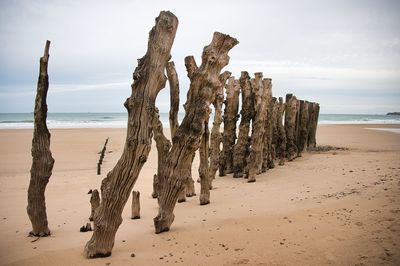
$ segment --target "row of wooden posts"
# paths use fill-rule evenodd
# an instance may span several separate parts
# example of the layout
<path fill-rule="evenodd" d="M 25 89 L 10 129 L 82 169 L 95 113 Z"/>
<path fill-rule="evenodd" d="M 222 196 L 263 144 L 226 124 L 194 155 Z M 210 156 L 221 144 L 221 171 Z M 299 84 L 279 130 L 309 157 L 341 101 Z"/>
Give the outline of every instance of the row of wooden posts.
<path fill-rule="evenodd" d="M 247 71 L 243 71 L 239 80 L 229 74 L 226 75 L 227 82 L 217 90 L 213 103 L 214 109 L 214 120 L 210 135 L 207 119 L 204 124 L 204 132 L 199 150 L 200 159 L 199 178 L 201 185 L 200 204 L 204 205 L 209 202 L 209 193 L 207 187 L 212 188 L 212 182 L 218 170 L 220 176 L 233 173 L 234 178 L 246 177 L 249 182 L 255 182 L 257 175 L 275 167 L 275 160 L 280 165 L 284 165 L 285 160 L 291 161 L 297 157 L 300 157 L 303 151 L 315 148 L 316 144 L 316 134 L 319 112 L 319 104 L 298 99 L 291 94 L 286 94 L 286 103 L 282 97 L 277 98 L 272 96 L 272 79 L 264 78 L 261 72 L 255 73 L 255 77 L 251 79 Z M 186 197 L 196 196 L 191 171 L 194 153 L 188 163 L 185 174 L 187 178 L 185 186 L 178 198 L 178 202 L 184 202 Z M 170 144 L 162 134 L 162 127 L 158 126 L 157 134 L 163 136 L 161 140 L 156 139 L 159 155 L 164 153 L 163 147 L 170 147 Z M 179 102 L 179 96 L 174 92 L 179 91 L 170 79 L 171 97 L 171 111 Z M 174 125 L 178 125 L 176 112 L 170 113 L 170 125 L 172 138 L 174 135 Z M 158 191 L 158 177 L 156 173 L 153 184 L 153 197 L 157 199 Z M 242 98 L 241 110 L 239 114 L 239 96 Z M 173 62 L 170 66 L 175 72 Z M 223 116 L 222 111 L 223 105 L 225 107 Z M 176 73 L 173 80 L 177 80 Z M 162 164 L 162 159 L 158 164 Z"/>
<path fill-rule="evenodd" d="M 292 94 L 287 94 L 285 103 L 282 97 L 272 97 L 272 84 L 271 79 L 264 78 L 262 73 L 255 73 L 255 77 L 250 79 L 248 72 L 243 71 L 239 80 L 232 76 L 228 80 L 225 86 L 225 92 L 221 90 L 215 95 L 214 104 L 214 120 L 210 136 L 208 132 L 208 121 L 204 123 L 205 129 L 202 139 L 206 139 L 206 145 L 201 145 L 199 152 L 201 157 L 207 154 L 206 163 L 199 167 L 199 181 L 201 185 L 200 201 L 201 205 L 209 203 L 210 196 L 207 190 L 212 189 L 212 182 L 219 169 L 219 176 L 224 176 L 232 173 L 234 178 L 244 177 L 251 183 L 256 181 L 256 176 L 275 167 L 276 162 L 283 166 L 286 160 L 290 161 L 301 156 L 304 151 L 311 150 L 316 147 L 316 135 L 319 113 L 319 104 L 298 99 Z M 186 198 L 196 195 L 194 188 L 194 183 L 190 171 L 185 186 L 179 196 L 178 202 L 185 202 Z M 132 191 L 132 219 L 140 218 L 140 200 L 138 191 Z M 157 174 L 154 174 L 152 198 L 158 198 L 157 186 L 158 186 Z M 177 126 L 177 111 L 170 116 L 170 127 L 173 132 L 174 122 Z M 179 101 L 174 89 L 171 89 L 171 96 L 175 95 L 171 105 Z M 242 108 L 239 114 L 239 99 L 242 95 Z M 206 170 L 208 170 L 207 178 L 203 178 Z M 223 116 L 222 111 L 223 104 L 225 108 Z M 171 110 L 175 109 L 171 106 Z"/>
<path fill-rule="evenodd" d="M 222 69 L 229 64 L 228 52 L 239 43 L 234 37 L 218 32 L 214 33 L 211 43 L 203 48 L 201 66 L 197 65 L 193 56 L 186 56 L 185 64 L 190 84 L 185 105 L 185 115 L 180 125 L 177 119 L 179 104 L 179 82 L 173 62 L 169 62 L 179 20 L 170 11 L 162 11 L 155 21 L 155 26 L 150 30 L 147 53 L 138 60 L 138 64 L 134 72 L 131 94 L 124 104 L 128 112 L 127 133 L 124 149 L 117 163 L 101 182 L 100 194 L 98 190 L 92 191 L 92 209 L 90 217 L 94 225 L 94 232 L 84 249 L 84 255 L 88 258 L 104 257 L 111 255 L 116 233 L 122 221 L 122 212 L 143 166 L 147 160 L 151 147 L 151 141 L 154 136 L 158 153 L 158 168 L 154 179 L 153 194 L 159 205 L 157 216 L 153 220 L 156 233 L 161 233 L 169 230 L 175 218 L 173 211 L 177 202 L 195 194 L 191 170 L 195 152 L 199 149 L 200 159 L 199 173 L 200 181 L 200 205 L 210 203 L 210 189 L 217 170 L 222 176 L 232 172 L 234 177 L 247 177 L 249 182 L 254 182 L 256 175 L 273 167 L 276 157 L 282 165 L 286 159 L 292 160 L 308 147 L 314 147 L 319 108 L 318 104 L 299 101 L 293 95 L 287 95 L 285 105 L 281 98 L 277 101 L 272 95 L 272 80 L 263 78 L 261 73 L 256 73 L 254 78 L 250 79 L 248 72 L 243 72 L 239 80 L 235 80 L 228 71 L 221 73 Z M 46 97 L 49 84 L 47 71 L 50 41 L 47 41 L 44 55 L 40 60 L 40 69 L 35 106 L 34 133 L 32 144 L 32 159 L 31 177 L 28 193 L 28 204 L 27 211 L 32 224 L 31 234 L 37 236 L 46 236 L 50 234 L 48 226 L 44 194 L 46 186 L 51 175 L 54 162 L 50 150 L 50 135 L 46 124 L 47 110 Z M 168 76 L 171 92 L 170 126 L 172 141 L 165 137 L 155 101 L 160 90 L 164 88 Z M 210 112 L 210 103 L 214 105 L 215 112 L 211 136 L 208 127 Z M 237 138 L 238 98 L 241 92 L 242 98 L 241 118 Z M 140 206 L 133 203 L 136 213 L 132 218 L 140 218 Z M 219 134 L 222 120 L 224 124 L 224 134 Z M 133 200 L 138 199 L 140 194 L 134 192 Z M 222 106 L 225 101 L 225 114 L 222 116 Z M 226 82 L 226 98 L 224 102 L 224 90 Z M 285 112 L 285 124 L 281 123 Z M 222 140 L 222 151 L 218 150 Z M 102 155 L 98 164 L 102 164 Z"/>

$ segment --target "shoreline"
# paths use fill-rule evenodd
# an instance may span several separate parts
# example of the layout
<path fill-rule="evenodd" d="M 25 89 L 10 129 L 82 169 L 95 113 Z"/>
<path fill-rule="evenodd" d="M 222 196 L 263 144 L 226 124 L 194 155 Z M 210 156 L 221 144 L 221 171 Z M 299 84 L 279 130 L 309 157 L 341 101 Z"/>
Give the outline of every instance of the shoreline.
<path fill-rule="evenodd" d="M 88 190 L 100 187 L 101 181 L 120 157 L 126 137 L 126 128 L 98 129 L 50 129 L 52 136 L 51 150 L 56 161 L 46 192 L 48 218 L 52 236 L 32 243 L 32 238 L 27 237 L 30 225 L 26 212 L 26 191 L 29 181 L 31 133 L 32 129 L 18 130 L 0 130 L 0 208 L 2 212 L 0 219 L 0 265 L 103 265 L 107 263 L 114 265 L 188 265 L 231 265 L 235 264 L 262 265 L 300 264 L 305 265 L 324 265 L 329 264 L 348 265 L 361 264 L 374 265 L 382 263 L 393 265 L 400 264 L 400 253 L 397 246 L 400 241 L 400 134 L 364 129 L 366 125 L 319 125 L 317 132 L 317 144 L 349 148 L 345 150 L 321 152 L 307 152 L 301 157 L 257 176 L 257 182 L 249 184 L 245 179 L 235 179 L 230 175 L 215 178 L 210 205 L 199 206 L 198 195 L 178 204 L 175 210 L 175 221 L 170 232 L 155 235 L 152 219 L 157 213 L 157 201 L 151 198 L 152 178 L 157 166 L 157 154 L 154 141 L 147 163 L 143 167 L 134 189 L 141 191 L 141 220 L 130 220 L 130 198 L 123 212 L 123 221 L 117 234 L 112 257 L 91 260 L 85 259 L 82 254 L 83 248 L 93 233 L 80 233 L 79 228 L 87 222 L 90 211 Z M 100 151 L 106 137 L 110 137 L 102 169 L 102 175 L 96 175 L 96 165 Z M 197 180 L 198 158 L 195 158 L 192 170 L 193 178 Z M 400 126 L 383 124 L 387 128 L 399 128 Z M 168 139 L 170 130 L 164 129 Z M 196 193 L 200 188 L 196 182 Z"/>

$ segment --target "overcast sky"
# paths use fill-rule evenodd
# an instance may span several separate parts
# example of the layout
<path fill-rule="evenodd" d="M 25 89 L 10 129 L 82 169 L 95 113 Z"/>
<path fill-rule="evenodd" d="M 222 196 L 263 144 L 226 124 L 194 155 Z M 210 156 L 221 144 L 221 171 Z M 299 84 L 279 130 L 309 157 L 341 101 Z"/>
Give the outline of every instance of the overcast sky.
<path fill-rule="evenodd" d="M 241 70 L 247 70 L 252 76 L 254 72 L 263 72 L 265 77 L 272 78 L 274 96 L 282 96 L 290 92 L 302 99 L 320 102 L 322 113 L 383 113 L 400 110 L 400 1 L 353 1 L 349 0 L 323 1 L 319 0 L 309 1 L 207 1 L 135 1 L 60 1 L 0 0 L 0 112 L 31 112 L 33 108 L 39 65 L 46 39 L 51 40 L 49 67 L 50 88 L 48 98 L 49 112 L 125 112 L 123 102 L 130 94 L 130 86 L 137 59 L 143 56 L 146 50 L 148 33 L 161 10 L 170 10 L 179 18 L 179 24 L 172 52 L 181 84 L 181 105 L 185 100 L 189 84 L 184 67 L 184 56 L 194 55 L 199 65 L 202 48 L 210 42 L 214 31 L 219 31 L 237 38 L 240 43 L 230 51 L 231 62 L 226 68 L 239 78 Z M 157 105 L 164 112 L 169 110 L 169 85 L 158 94 Z"/>

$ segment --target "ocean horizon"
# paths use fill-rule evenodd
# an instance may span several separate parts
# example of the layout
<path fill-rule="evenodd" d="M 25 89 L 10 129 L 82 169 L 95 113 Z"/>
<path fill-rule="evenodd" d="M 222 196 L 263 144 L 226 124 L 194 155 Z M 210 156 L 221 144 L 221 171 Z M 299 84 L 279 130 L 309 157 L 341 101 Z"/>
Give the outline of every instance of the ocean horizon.
<path fill-rule="evenodd" d="M 49 128 L 125 128 L 127 123 L 127 113 L 48 113 L 47 122 Z M 319 124 L 400 124 L 400 115 L 366 114 L 320 114 L 319 119 Z M 33 113 L 0 113 L 0 129 L 26 129 L 33 128 Z M 160 119 L 165 129 L 169 127 L 168 113 L 162 112 L 160 115 Z M 184 116 L 184 113 L 178 113 L 178 120 L 181 122 Z M 210 121 L 210 127 L 212 124 L 212 115 Z"/>

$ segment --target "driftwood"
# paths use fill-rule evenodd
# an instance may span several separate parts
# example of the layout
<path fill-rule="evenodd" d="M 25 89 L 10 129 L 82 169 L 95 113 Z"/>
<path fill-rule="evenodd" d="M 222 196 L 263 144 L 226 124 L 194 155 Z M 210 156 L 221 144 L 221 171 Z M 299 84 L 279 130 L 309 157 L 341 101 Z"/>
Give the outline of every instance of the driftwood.
<path fill-rule="evenodd" d="M 134 191 L 133 189 L 132 194 L 132 198 L 131 215 L 131 219 L 140 219 L 140 192 L 138 191 Z"/>
<path fill-rule="evenodd" d="M 146 161 L 151 148 L 151 141 L 153 132 L 152 127 L 155 108 L 155 101 L 158 93 L 165 85 L 167 79 L 164 74 L 164 71 L 168 61 L 171 57 L 170 52 L 175 36 L 178 24 L 178 19 L 170 12 L 162 11 L 156 19 L 156 23 L 149 34 L 148 49 L 144 57 L 138 60 L 138 64 L 133 75 L 132 94 L 124 104 L 128 111 L 128 122 L 126 142 L 121 157 L 115 166 L 102 181 L 101 190 L 101 203 L 94 216 L 94 232 L 91 238 L 87 243 L 84 250 L 84 255 L 88 258 L 103 257 L 111 255 L 117 230 L 122 221 L 121 214 L 140 172 L 142 167 Z"/>
<path fill-rule="evenodd" d="M 296 129 L 297 107 L 297 101 L 296 97 L 291 94 L 287 94 L 286 96 L 285 111 L 285 122 L 286 142 L 287 140 L 286 147 L 286 155 L 288 160 L 291 161 L 297 156 L 297 149 L 296 142 L 297 144 L 296 133 Z"/>
<path fill-rule="evenodd" d="M 262 171 L 264 143 L 265 128 L 265 124 L 267 117 L 268 108 L 269 104 L 268 99 L 268 91 L 271 84 L 271 79 L 263 79 L 263 76 L 261 72 L 255 74 L 255 78 L 251 80 L 251 84 L 254 97 L 254 104 L 255 114 L 253 122 L 254 126 L 251 139 L 252 139 L 251 151 L 247 161 L 248 165 L 248 182 L 256 182 L 256 175 L 261 173 Z"/>
<path fill-rule="evenodd" d="M 237 80 L 233 77 L 230 77 L 226 86 L 225 85 L 226 93 L 225 108 L 223 118 L 224 127 L 223 134 L 223 140 L 222 138 L 223 145 L 220 158 L 219 167 L 219 175 L 222 176 L 232 173 L 233 163 L 233 148 L 235 144 L 236 138 L 236 124 L 238 119 L 239 97 L 240 89 L 239 80 Z"/>
<path fill-rule="evenodd" d="M 96 209 L 99 207 L 100 203 L 100 198 L 99 193 L 97 189 L 94 189 L 91 194 L 90 202 L 91 206 L 91 214 L 89 218 L 90 221 L 93 221 L 93 219 Z"/>
<path fill-rule="evenodd" d="M 241 119 L 239 127 L 239 132 L 237 141 L 234 147 L 233 158 L 233 177 L 236 178 L 243 177 L 245 170 L 246 157 L 246 152 L 249 148 L 249 139 L 250 123 L 254 115 L 254 102 L 251 85 L 250 84 L 250 79 L 249 75 L 247 71 L 242 71 L 240 79 L 240 85 L 242 96 L 242 100 Z"/>
<path fill-rule="evenodd" d="M 209 117 L 209 107 L 215 96 L 216 91 L 221 85 L 219 77 L 221 69 L 229 63 L 228 51 L 234 47 L 239 41 L 227 35 L 221 33 L 215 32 L 211 43 L 203 49 L 202 60 L 201 66 L 197 67 L 194 58 L 189 59 L 185 59 L 185 63 L 190 81 L 190 85 L 185 116 L 175 135 L 172 148 L 166 158 L 164 171 L 159 181 L 164 182 L 163 189 L 159 196 L 159 210 L 158 215 L 154 218 L 155 232 L 158 233 L 168 231 L 174 219 L 173 211 L 180 191 L 184 188 L 187 178 L 184 174 L 192 159 L 191 155 L 199 148 L 204 131 L 204 125 Z"/>
<path fill-rule="evenodd" d="M 40 59 L 40 66 L 35 103 L 34 118 L 34 127 L 31 152 L 32 156 L 32 164 L 30 172 L 30 181 L 28 191 L 28 199 L 27 212 L 32 225 L 32 231 L 28 234 L 35 236 L 46 236 L 50 235 L 50 231 L 48 225 L 46 210 L 45 195 L 45 190 L 50 177 L 52 173 L 53 166 L 55 161 L 52 156 L 50 149 L 50 139 L 51 135 L 47 127 L 46 121 L 47 117 L 47 94 L 49 85 L 47 68 L 48 68 L 49 53 L 50 41 L 47 41 L 45 46 L 44 55 Z"/>
<path fill-rule="evenodd" d="M 220 145 L 222 141 L 222 135 L 220 132 L 220 128 L 222 121 L 222 107 L 224 99 L 224 88 L 227 80 L 231 74 L 230 72 L 224 72 L 222 76 L 220 81 L 222 85 L 218 90 L 215 97 L 213 104 L 214 108 L 214 119 L 210 137 L 210 159 L 209 176 L 210 188 L 212 188 L 212 182 L 215 177 L 217 171 L 219 167 L 220 157 L 221 152 L 220 149 Z"/>

